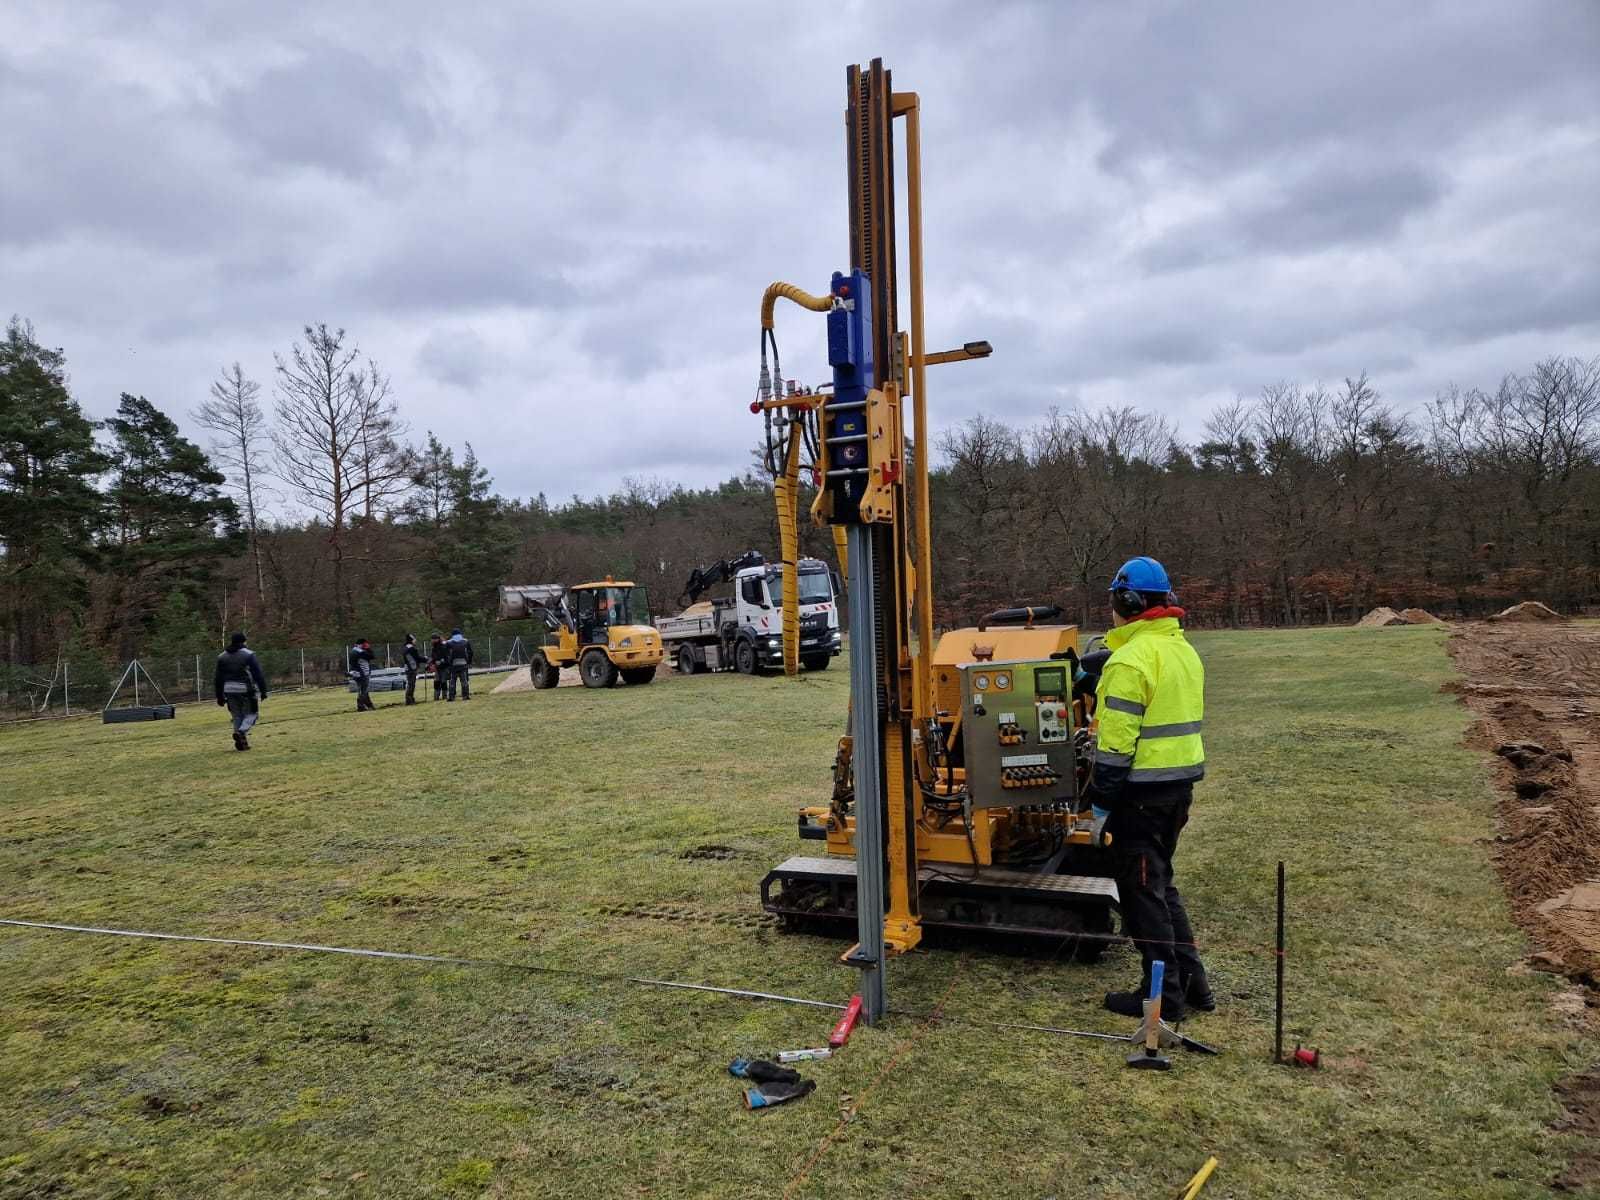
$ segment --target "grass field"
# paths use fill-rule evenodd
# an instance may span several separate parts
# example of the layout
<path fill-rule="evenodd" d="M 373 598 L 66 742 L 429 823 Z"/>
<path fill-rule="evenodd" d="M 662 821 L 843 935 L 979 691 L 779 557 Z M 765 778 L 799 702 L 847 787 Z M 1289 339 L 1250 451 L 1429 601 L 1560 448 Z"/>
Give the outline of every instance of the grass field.
<path fill-rule="evenodd" d="M 821 1043 L 831 1012 L 625 983 L 637 974 L 842 1001 L 853 988 L 834 941 L 778 933 L 760 914 L 755 887 L 769 865 L 796 851 L 794 809 L 823 798 L 847 689 L 842 669 L 796 681 L 705 676 L 601 694 L 568 688 L 358 714 L 340 691 L 272 698 L 249 755 L 232 753 L 220 709 L 185 708 L 175 722 L 120 727 L 78 722 L 0 731 L 0 917 L 386 949 L 520 962 L 549 971 L 496 970 L 0 928 L 0 1196 L 1172 1196 L 1210 1153 L 1217 1154 L 1210 1197 L 1545 1196 L 1566 1155 L 1550 1084 L 1595 1062 L 1598 1049 L 1555 1014 L 1553 977 L 1507 972 L 1524 952 L 1489 866 L 1493 803 L 1482 762 L 1460 747 L 1466 713 L 1438 688 L 1451 672 L 1440 631 L 1419 628 L 1199 635 L 1209 668 L 1208 771 L 1178 866 L 1222 1003 L 1191 1030 L 1226 1049 L 1220 1060 L 1181 1056 L 1166 1076 L 1125 1070 L 1119 1046 L 985 1026 L 995 1020 L 1122 1031 L 1098 999 L 1138 973 L 1126 949 L 1089 968 L 964 948 L 917 953 L 892 964 L 889 1002 L 910 1013 L 858 1033 L 840 1059 L 814 1065 L 815 1094 L 767 1114 L 744 1112 L 725 1065 L 734 1054 Z M 1321 1073 L 1271 1066 L 1273 870 L 1280 857 L 1290 868 L 1290 1033 L 1324 1049 Z"/>

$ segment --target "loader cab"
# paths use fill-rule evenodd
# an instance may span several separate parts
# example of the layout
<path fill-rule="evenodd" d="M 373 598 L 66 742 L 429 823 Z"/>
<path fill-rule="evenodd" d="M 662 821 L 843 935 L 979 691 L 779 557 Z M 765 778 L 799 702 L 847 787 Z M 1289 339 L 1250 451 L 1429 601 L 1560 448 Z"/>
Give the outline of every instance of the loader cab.
<path fill-rule="evenodd" d="M 569 589 L 569 599 L 580 646 L 605 645 L 610 641 L 610 630 L 630 626 L 648 626 L 651 622 L 646 591 L 630 582 L 606 580 L 602 582 L 579 584 Z"/>

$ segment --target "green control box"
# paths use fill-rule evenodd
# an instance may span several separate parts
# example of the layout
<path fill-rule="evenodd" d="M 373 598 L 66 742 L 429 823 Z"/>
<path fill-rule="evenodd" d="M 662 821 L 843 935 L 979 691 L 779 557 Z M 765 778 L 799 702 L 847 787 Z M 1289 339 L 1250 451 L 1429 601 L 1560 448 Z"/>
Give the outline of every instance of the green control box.
<path fill-rule="evenodd" d="M 1076 799 L 1071 692 L 1071 664 L 1063 660 L 978 662 L 961 665 L 962 737 L 967 785 L 974 808 L 1071 803 Z"/>

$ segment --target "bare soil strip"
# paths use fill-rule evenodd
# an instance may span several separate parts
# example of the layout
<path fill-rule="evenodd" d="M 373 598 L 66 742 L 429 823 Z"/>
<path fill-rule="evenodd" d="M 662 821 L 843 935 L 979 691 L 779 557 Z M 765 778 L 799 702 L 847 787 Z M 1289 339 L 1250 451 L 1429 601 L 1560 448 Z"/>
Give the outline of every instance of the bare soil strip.
<path fill-rule="evenodd" d="M 1496 862 L 1516 919 L 1538 949 L 1528 960 L 1533 967 L 1566 975 L 1584 987 L 1588 1021 L 1600 1001 L 1600 628 L 1554 622 L 1530 624 L 1507 621 L 1462 626 L 1447 645 L 1463 676 L 1458 690 L 1477 719 L 1469 734 L 1469 743 L 1497 755 L 1500 793 Z M 1565 1128 L 1587 1140 L 1558 1186 L 1571 1189 L 1600 1182 L 1600 1069 L 1564 1081 L 1557 1093 L 1568 1113 Z"/>

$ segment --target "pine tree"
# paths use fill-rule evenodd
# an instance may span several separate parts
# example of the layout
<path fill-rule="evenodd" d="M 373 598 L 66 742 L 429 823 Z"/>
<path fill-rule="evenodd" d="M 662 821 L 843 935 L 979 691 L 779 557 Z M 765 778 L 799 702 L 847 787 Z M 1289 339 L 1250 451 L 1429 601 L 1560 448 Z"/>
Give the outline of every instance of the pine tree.
<path fill-rule="evenodd" d="M 510 562 L 515 537 L 501 499 L 492 494 L 492 481 L 486 469 L 481 466 L 469 442 L 461 463 L 445 468 L 447 508 L 437 531 L 429 534 L 421 572 L 430 598 L 442 603 L 447 614 L 459 622 L 488 611 Z"/>
<path fill-rule="evenodd" d="M 110 516 L 107 556 L 115 575 L 113 614 L 125 651 L 131 653 L 164 598 L 175 591 L 192 602 L 202 599 L 224 559 L 242 548 L 238 511 L 234 501 L 220 492 L 226 480 L 198 446 L 181 436 L 174 422 L 144 398 L 123 393 L 116 416 L 105 422 L 114 439 L 112 481 L 107 494 Z"/>
<path fill-rule="evenodd" d="M 94 442 L 94 427 L 68 393 L 63 352 L 39 346 L 31 325 L 13 317 L 0 344 L 0 619 L 12 663 L 50 659 L 59 630 L 52 627 L 84 609 L 88 595 L 86 573 L 96 560 L 94 536 L 103 518 L 104 502 L 94 483 L 108 464 Z"/>

